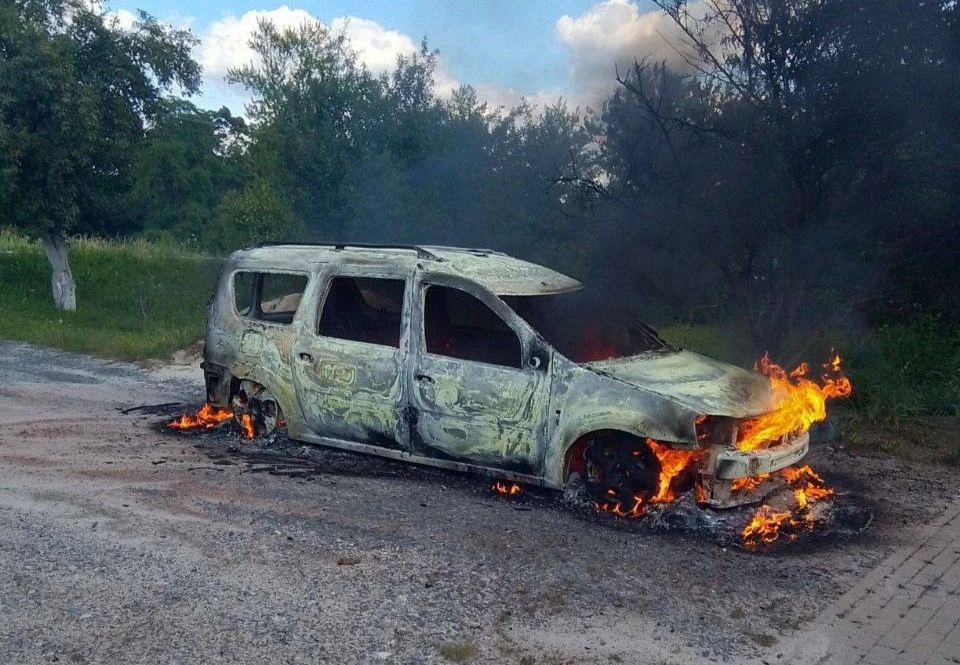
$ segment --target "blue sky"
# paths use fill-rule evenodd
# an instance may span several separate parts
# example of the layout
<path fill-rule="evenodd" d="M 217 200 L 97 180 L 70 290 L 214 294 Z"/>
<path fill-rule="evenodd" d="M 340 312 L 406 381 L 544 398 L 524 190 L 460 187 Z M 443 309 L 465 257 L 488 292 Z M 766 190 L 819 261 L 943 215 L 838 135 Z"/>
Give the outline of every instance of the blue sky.
<path fill-rule="evenodd" d="M 287 0 L 105 0 L 106 8 L 124 15 L 138 8 L 179 26 L 187 26 L 204 41 L 199 57 L 206 70 L 204 106 L 217 106 L 221 101 L 233 107 L 243 103 L 243 91 L 229 88 L 222 82 L 224 70 L 247 58 L 243 46 L 258 13 L 295 24 L 309 17 L 337 27 L 349 16 L 352 39 L 371 69 L 384 69 L 396 54 L 416 47 L 424 35 L 441 56 L 438 90 L 464 83 L 471 84 L 493 104 L 511 105 L 524 96 L 538 104 L 563 96 L 573 105 L 596 105 L 613 86 L 613 62 L 628 62 L 652 54 L 669 58 L 662 36 L 670 30 L 649 0 L 546 0 L 519 2 L 500 0 L 410 0 L 401 3 L 387 0 Z"/>

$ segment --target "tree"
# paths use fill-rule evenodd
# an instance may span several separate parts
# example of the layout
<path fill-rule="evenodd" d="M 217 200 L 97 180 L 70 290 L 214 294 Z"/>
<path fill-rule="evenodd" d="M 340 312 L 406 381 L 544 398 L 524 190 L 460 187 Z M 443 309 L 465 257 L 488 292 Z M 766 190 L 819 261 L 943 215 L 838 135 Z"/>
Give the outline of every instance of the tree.
<path fill-rule="evenodd" d="M 144 126 L 161 109 L 162 92 L 178 87 L 189 95 L 199 89 L 200 69 L 190 54 L 197 41 L 189 32 L 170 29 L 143 12 L 129 31 L 81 0 L 11 0 L 0 5 L 0 167 L 3 216 L 15 226 L 42 239 L 45 253 L 51 264 L 54 301 L 59 309 L 75 310 L 75 285 L 69 266 L 64 236 L 68 232 L 94 232 L 102 230 L 97 220 L 84 215 L 101 193 L 124 189 L 129 184 L 132 149 L 143 138 Z"/>
<path fill-rule="evenodd" d="M 254 93 L 248 112 L 256 123 L 249 153 L 256 172 L 280 194 L 309 231 L 326 239 L 491 246 L 554 262 L 575 244 L 570 213 L 579 203 L 578 191 L 568 173 L 574 161 L 587 169 L 589 140 L 578 115 L 559 102 L 538 113 L 526 103 L 508 111 L 483 105 L 468 86 L 457 90 L 448 102 L 439 97 L 434 86 L 438 54 L 424 42 L 418 52 L 399 56 L 391 72 L 375 77 L 360 64 L 344 35 L 314 21 L 286 31 L 262 21 L 250 43 L 259 60 L 230 73 L 231 79 Z"/>
<path fill-rule="evenodd" d="M 686 36 L 689 74 L 680 76 L 642 62 L 620 78 L 620 89 L 609 103 L 604 118 L 613 194 L 636 213 L 640 202 L 675 222 L 670 228 L 644 214 L 634 232 L 660 252 L 648 252 L 654 270 L 670 248 L 681 248 L 715 280 L 690 287 L 746 314 L 755 346 L 780 350 L 788 332 L 806 331 L 808 340 L 879 297 L 891 266 L 917 254 L 903 236 L 951 238 L 957 228 L 944 211 L 955 190 L 955 170 L 938 166 L 957 163 L 956 141 L 944 141 L 940 128 L 955 136 L 945 119 L 958 114 L 956 50 L 949 45 L 948 19 L 955 11 L 954 2 L 917 0 L 703 0 L 695 13 L 687 0 L 655 0 Z M 933 211 L 930 201 L 943 202 L 943 210 Z"/>
<path fill-rule="evenodd" d="M 264 240 L 293 239 L 302 234 L 302 229 L 298 221 L 293 215 L 287 202 L 272 186 L 267 180 L 260 179 L 240 190 L 227 192 L 217 210 L 216 223 L 212 232 L 200 239 L 205 246 L 221 251 L 226 251 Z"/>
<path fill-rule="evenodd" d="M 152 233 L 170 234 L 186 242 L 198 243 L 203 238 L 209 239 L 217 208 L 227 192 L 241 187 L 246 166 L 244 150 L 247 140 L 246 123 L 240 118 L 233 117 L 226 107 L 216 111 L 203 111 L 181 98 L 165 99 L 146 132 L 144 140 L 135 153 L 132 166 L 132 184 L 129 194 L 128 215 L 137 221 L 138 227 Z"/>
<path fill-rule="evenodd" d="M 381 127 L 385 112 L 382 102 L 384 83 L 369 73 L 349 46 L 345 31 L 334 32 L 320 22 L 308 21 L 296 28 L 282 29 L 265 20 L 261 20 L 250 44 L 260 61 L 230 71 L 227 79 L 246 88 L 254 98 L 247 108 L 248 114 L 257 125 L 250 153 L 258 175 L 268 180 L 290 203 L 296 215 L 309 227 L 324 230 L 325 235 L 342 241 L 351 214 L 345 182 L 358 156 L 366 154 L 370 143 Z"/>

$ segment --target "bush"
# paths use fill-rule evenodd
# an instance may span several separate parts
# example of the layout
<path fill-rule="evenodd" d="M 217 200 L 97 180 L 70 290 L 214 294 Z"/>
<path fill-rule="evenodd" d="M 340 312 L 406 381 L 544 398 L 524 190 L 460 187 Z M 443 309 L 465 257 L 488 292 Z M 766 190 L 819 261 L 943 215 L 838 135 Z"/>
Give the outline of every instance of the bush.
<path fill-rule="evenodd" d="M 913 323 L 883 326 L 877 330 L 852 339 L 847 365 L 854 387 L 853 402 L 860 416 L 872 421 L 898 425 L 921 416 L 960 416 L 960 331 L 941 325 L 939 319 L 928 317 Z"/>
<path fill-rule="evenodd" d="M 278 240 L 288 240 L 302 235 L 303 229 L 293 215 L 287 201 L 267 182 L 262 180 L 239 191 L 228 192 L 217 209 L 216 222 L 212 228 L 212 233 L 208 233 L 199 240 L 202 246 L 213 251 L 228 253 L 245 246 L 263 241 Z"/>

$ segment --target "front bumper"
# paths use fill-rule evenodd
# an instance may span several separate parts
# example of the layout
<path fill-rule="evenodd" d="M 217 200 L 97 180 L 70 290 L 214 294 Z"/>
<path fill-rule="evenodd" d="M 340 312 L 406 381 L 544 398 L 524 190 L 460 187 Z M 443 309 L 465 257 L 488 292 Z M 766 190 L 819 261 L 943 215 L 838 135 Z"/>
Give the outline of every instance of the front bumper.
<path fill-rule="evenodd" d="M 713 446 L 701 467 L 701 483 L 705 496 L 701 496 L 702 502 L 717 508 L 730 507 L 758 501 L 777 486 L 775 479 L 765 480 L 759 479 L 801 461 L 809 451 L 809 432 L 803 432 L 783 439 L 781 443 L 771 447 L 748 451 L 742 451 L 724 446 Z M 749 489 L 733 491 L 733 480 L 757 477 L 757 482 L 751 484 Z"/>

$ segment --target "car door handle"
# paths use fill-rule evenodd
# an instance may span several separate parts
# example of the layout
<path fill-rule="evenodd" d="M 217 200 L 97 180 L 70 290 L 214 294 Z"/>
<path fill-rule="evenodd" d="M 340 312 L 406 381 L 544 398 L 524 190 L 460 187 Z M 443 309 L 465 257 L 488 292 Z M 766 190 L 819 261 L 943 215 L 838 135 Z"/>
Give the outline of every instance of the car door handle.
<path fill-rule="evenodd" d="M 420 382 L 431 383 L 431 384 L 435 382 L 433 378 L 427 375 L 423 374 L 416 374 L 415 379 Z"/>
<path fill-rule="evenodd" d="M 309 363 L 313 361 L 313 358 L 311 354 L 302 352 L 298 354 L 301 361 Z"/>

